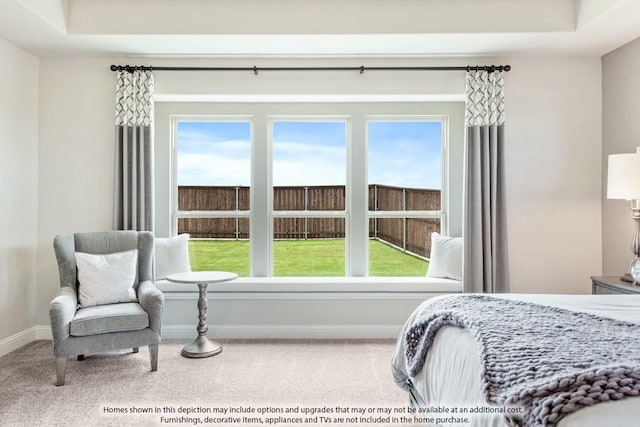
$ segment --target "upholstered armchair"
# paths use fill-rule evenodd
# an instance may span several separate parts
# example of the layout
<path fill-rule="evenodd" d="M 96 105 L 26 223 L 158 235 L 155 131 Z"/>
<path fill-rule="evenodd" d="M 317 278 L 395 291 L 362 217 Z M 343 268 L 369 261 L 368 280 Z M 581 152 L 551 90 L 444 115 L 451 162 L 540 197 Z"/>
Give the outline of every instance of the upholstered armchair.
<path fill-rule="evenodd" d="M 158 345 L 161 340 L 161 325 L 164 300 L 163 293 L 156 288 L 153 277 L 154 237 L 151 232 L 125 231 L 111 231 L 55 236 L 54 247 L 59 270 L 60 294 L 51 301 L 49 310 L 53 341 L 53 351 L 56 359 L 57 385 L 64 385 L 68 358 L 74 356 L 83 361 L 85 355 L 132 348 L 135 353 L 140 346 L 149 345 L 151 371 L 157 371 Z M 117 294 L 120 285 L 121 271 L 112 271 L 125 264 L 129 288 L 111 298 L 110 292 Z M 98 270 L 93 271 L 84 266 L 88 258 Z"/>

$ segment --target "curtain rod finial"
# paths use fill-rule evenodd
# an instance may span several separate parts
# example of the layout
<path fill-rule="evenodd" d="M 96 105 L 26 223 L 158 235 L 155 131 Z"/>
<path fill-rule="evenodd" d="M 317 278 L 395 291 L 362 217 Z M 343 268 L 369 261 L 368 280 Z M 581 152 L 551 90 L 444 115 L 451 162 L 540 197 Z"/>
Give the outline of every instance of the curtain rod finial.
<path fill-rule="evenodd" d="M 117 72 L 118 66 L 114 65 L 113 65 L 111 65 L 110 68 L 110 70 L 115 72 L 116 70 Z"/>

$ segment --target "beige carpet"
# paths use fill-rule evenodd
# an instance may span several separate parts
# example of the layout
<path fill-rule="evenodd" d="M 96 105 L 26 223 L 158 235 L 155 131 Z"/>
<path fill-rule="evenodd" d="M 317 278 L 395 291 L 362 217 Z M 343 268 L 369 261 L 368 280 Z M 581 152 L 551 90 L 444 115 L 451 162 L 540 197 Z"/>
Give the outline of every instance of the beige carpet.
<path fill-rule="evenodd" d="M 333 425 L 361 425 L 385 425 L 384 411 L 407 406 L 409 396 L 393 383 L 390 362 L 394 343 L 390 340 L 294 340 L 224 340 L 224 350 L 219 356 L 203 359 L 187 359 L 180 355 L 181 343 L 163 343 L 160 348 L 158 372 L 150 372 L 148 348 L 141 348 L 139 354 L 90 355 L 83 361 L 69 360 L 65 387 L 55 387 L 55 371 L 51 341 L 36 341 L 0 358 L 0 426 L 172 425 L 325 425 L 330 418 Z M 181 412 L 186 408 L 197 411 L 192 413 Z M 364 412 L 361 419 L 356 411 Z M 152 410 L 151 414 L 138 411 Z M 350 412 L 341 412 L 339 406 Z"/>

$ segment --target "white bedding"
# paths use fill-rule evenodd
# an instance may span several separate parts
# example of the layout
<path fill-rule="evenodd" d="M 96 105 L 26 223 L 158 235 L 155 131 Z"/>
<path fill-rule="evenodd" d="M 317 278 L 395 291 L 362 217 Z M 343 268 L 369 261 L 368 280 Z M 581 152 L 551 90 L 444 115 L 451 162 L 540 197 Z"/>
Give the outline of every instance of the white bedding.
<path fill-rule="evenodd" d="M 409 378 L 407 374 L 403 345 L 405 330 L 423 305 L 429 304 L 437 298 L 447 298 L 443 296 L 427 300 L 409 317 L 399 337 L 393 356 L 393 371 L 396 382 L 401 385 L 408 377 L 416 390 L 428 405 L 444 405 L 450 407 L 463 406 L 467 407 L 486 406 L 481 386 L 481 370 L 479 349 L 472 335 L 466 330 L 451 326 L 443 327 L 436 335 L 433 346 L 428 352 L 424 367 L 416 377 Z M 543 295 L 502 294 L 494 296 L 505 298 L 531 302 L 604 316 L 620 320 L 640 323 L 640 295 Z M 640 425 L 640 398 L 628 398 L 623 400 L 603 403 L 588 407 L 567 416 L 558 423 L 558 427 L 582 427 L 627 426 Z M 474 427 L 504 427 L 503 416 L 499 414 L 474 416 L 470 425 Z M 460 424 L 455 424 L 456 427 L 465 427 Z"/>

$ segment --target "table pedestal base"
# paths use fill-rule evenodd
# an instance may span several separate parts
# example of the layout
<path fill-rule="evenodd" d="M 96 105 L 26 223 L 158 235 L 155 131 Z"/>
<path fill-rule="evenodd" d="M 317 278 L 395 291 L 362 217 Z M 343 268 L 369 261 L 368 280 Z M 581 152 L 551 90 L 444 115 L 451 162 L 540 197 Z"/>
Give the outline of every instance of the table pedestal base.
<path fill-rule="evenodd" d="M 202 358 L 214 356 L 222 352 L 222 345 L 214 341 L 209 340 L 206 336 L 198 336 L 192 343 L 184 346 L 181 353 L 183 357 L 194 358 Z"/>
<path fill-rule="evenodd" d="M 222 352 L 222 346 L 217 342 L 208 339 L 207 334 L 208 330 L 207 319 L 208 300 L 207 297 L 207 288 L 209 283 L 218 283 L 233 280 L 237 278 L 237 274 L 233 273 L 213 271 L 199 271 L 197 272 L 186 272 L 170 274 L 167 278 L 169 281 L 179 283 L 194 283 L 198 285 L 199 291 L 197 306 L 198 306 L 198 324 L 196 328 L 198 335 L 196 339 L 190 344 L 185 345 L 181 351 L 181 355 L 188 358 L 204 358 L 214 356 Z"/>

